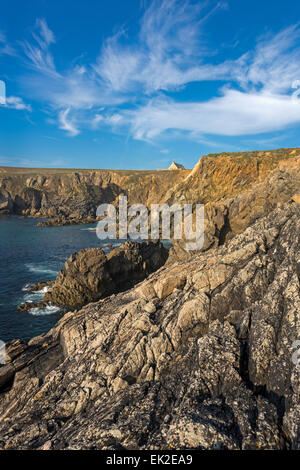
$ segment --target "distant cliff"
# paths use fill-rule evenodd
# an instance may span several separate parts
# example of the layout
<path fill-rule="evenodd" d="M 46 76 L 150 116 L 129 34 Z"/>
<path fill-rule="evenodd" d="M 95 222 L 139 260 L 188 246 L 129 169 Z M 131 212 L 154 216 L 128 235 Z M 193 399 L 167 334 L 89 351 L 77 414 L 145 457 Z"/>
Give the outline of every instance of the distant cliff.
<path fill-rule="evenodd" d="M 294 196 L 300 193 L 299 169 L 300 148 L 268 151 L 212 154 L 201 157 L 193 170 L 170 171 L 166 170 L 157 171 L 87 170 L 38 169 L 0 167 L 0 213 L 11 213 L 34 216 L 47 219 L 43 224 L 52 225 L 61 225 L 90 222 L 94 222 L 97 206 L 102 203 L 110 203 L 117 204 L 119 195 L 128 195 L 128 204 L 141 203 L 149 207 L 153 203 L 205 204 L 205 238 L 204 249 L 219 245 L 241 232 L 258 218 L 276 208 L 277 204 L 287 202 Z M 182 248 L 183 242 L 176 241 L 172 252 L 181 259 L 191 255 Z"/>
<path fill-rule="evenodd" d="M 51 219 L 50 223 L 56 224 L 79 223 L 95 219 L 97 206 L 102 203 L 114 203 L 117 197 L 122 194 L 127 195 L 129 204 L 142 203 L 147 206 L 151 203 L 158 203 L 163 200 L 167 191 L 182 180 L 189 174 L 191 170 L 185 170 L 180 172 L 164 171 L 133 171 L 111 170 L 85 170 L 35 169 L 0 167 L 0 213 L 13 213 Z"/>
<path fill-rule="evenodd" d="M 218 154 L 209 154 L 201 158 L 190 173 L 167 192 L 166 199 L 169 203 L 173 202 L 190 203 L 203 203 L 214 202 L 224 198 L 233 197 L 240 193 L 250 189 L 252 185 L 263 181 L 270 172 L 283 165 L 282 161 L 291 162 L 300 157 L 300 148 L 292 149 L 281 149 L 269 151 L 260 151 L 229 153 L 225 152 Z"/>
<path fill-rule="evenodd" d="M 0 367 L 0 449 L 96 449 L 113 450 L 228 449 L 232 450 L 281 449 L 300 449 L 299 363 L 296 348 L 300 333 L 300 149 L 285 149 L 269 152 L 209 155 L 202 158 L 192 171 L 134 172 L 2 169 L 0 207 L 3 211 L 55 217 L 63 215 L 62 223 L 70 223 L 74 216 L 93 216 L 96 202 L 114 202 L 119 194 L 128 194 L 129 202 L 205 203 L 205 252 L 185 252 L 181 242 L 175 243 L 167 263 L 162 248 L 128 244 L 105 257 L 99 250 L 97 262 L 93 248 L 72 255 L 52 286 L 50 300 L 80 308 L 69 312 L 47 333 L 27 342 L 16 340 L 6 345 L 6 364 Z M 123 285 L 123 281 L 132 281 L 132 287 Z M 156 251 L 164 255 L 155 260 Z M 114 278 L 121 283 L 110 285 Z"/>
<path fill-rule="evenodd" d="M 299 202 L 300 198 L 300 149 L 282 149 L 266 152 L 247 152 L 239 154 L 228 154 L 208 155 L 202 158 L 186 178 L 167 193 L 166 199 L 169 204 L 176 202 L 183 204 L 188 203 L 192 204 L 201 203 L 205 204 L 205 225 L 204 250 L 221 245 L 243 231 L 257 221 L 260 217 L 265 216 L 282 204 L 292 201 Z M 185 240 L 173 241 L 174 245 L 172 252 L 175 258 L 183 259 L 194 255 L 184 250 Z"/>

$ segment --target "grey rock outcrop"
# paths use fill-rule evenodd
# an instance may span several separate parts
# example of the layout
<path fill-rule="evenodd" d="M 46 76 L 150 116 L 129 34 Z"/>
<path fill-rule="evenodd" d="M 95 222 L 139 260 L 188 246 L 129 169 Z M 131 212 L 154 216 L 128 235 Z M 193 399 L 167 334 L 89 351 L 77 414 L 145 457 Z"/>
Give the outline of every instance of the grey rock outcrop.
<path fill-rule="evenodd" d="M 166 262 L 168 255 L 168 250 L 159 242 L 153 242 L 149 241 L 144 243 L 132 242 L 126 242 L 119 247 L 114 249 L 107 255 L 99 248 L 91 248 L 80 250 L 79 252 L 72 254 L 66 262 L 63 270 L 61 270 L 51 288 L 45 295 L 43 299 L 44 303 L 50 302 L 56 305 L 65 306 L 69 308 L 78 308 L 88 303 L 129 288 L 146 277 L 151 273 L 159 268 Z"/>
<path fill-rule="evenodd" d="M 300 372 L 292 361 L 294 341 L 300 339 L 300 287 L 296 264 L 300 257 L 300 207 L 294 202 L 277 208 L 223 246 L 196 255 L 191 259 L 164 266 L 130 290 L 108 297 L 74 312 L 68 312 L 52 330 L 22 346 L 10 345 L 13 352 L 8 363 L 13 376 L 7 375 L 7 382 L 0 396 L 0 448 L 5 449 L 283 449 L 300 449 Z"/>

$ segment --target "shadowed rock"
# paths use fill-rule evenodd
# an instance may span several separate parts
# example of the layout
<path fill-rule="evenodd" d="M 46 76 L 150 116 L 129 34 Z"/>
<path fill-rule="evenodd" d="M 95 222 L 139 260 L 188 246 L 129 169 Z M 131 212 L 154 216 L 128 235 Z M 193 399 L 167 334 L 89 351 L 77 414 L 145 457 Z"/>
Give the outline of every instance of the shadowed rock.
<path fill-rule="evenodd" d="M 294 342 L 300 338 L 300 287 L 297 271 L 297 262 L 300 258 L 300 206 L 292 203 L 279 207 L 224 245 L 204 253 L 195 254 L 192 259 L 166 265 L 130 290 L 106 298 L 65 315 L 49 333 L 30 341 L 27 349 L 17 348 L 17 356 L 9 362 L 15 372 L 14 380 L 0 397 L 0 448 L 7 449 L 277 449 L 300 449 L 300 417 L 299 394 L 300 374 L 292 360 Z"/>
<path fill-rule="evenodd" d="M 99 204 L 106 203 L 115 203 L 120 194 L 127 195 L 129 204 L 140 202 L 148 206 L 151 203 L 158 203 L 164 198 L 165 192 L 187 176 L 191 170 L 183 170 L 179 172 L 158 171 L 94 170 L 42 169 L 0 167 L 0 213 L 14 213 L 44 218 L 48 218 L 40 225 L 65 225 L 96 222 L 96 210 Z"/>
<path fill-rule="evenodd" d="M 113 250 L 107 255 L 99 248 L 91 248 L 85 249 L 71 255 L 69 259 L 66 261 L 64 269 L 60 272 L 50 291 L 46 293 L 43 299 L 44 303 L 50 302 L 56 305 L 66 306 L 69 308 L 78 308 L 88 303 L 129 288 L 146 277 L 151 273 L 161 267 L 165 262 L 168 256 L 168 252 L 160 242 L 149 242 L 144 243 L 128 242 Z"/>
<path fill-rule="evenodd" d="M 208 156 L 198 163 L 189 177 L 167 193 L 166 199 L 172 201 L 206 203 L 206 252 L 191 253 L 188 260 L 179 243 L 181 260 L 165 265 L 150 275 L 152 267 L 160 264 L 157 248 L 152 252 L 151 245 L 127 244 L 106 256 L 100 251 L 79 252 L 69 259 L 48 295 L 56 296 L 57 301 L 74 305 L 95 301 L 78 310 L 67 313 L 49 332 L 26 343 L 14 342 L 7 345 L 8 363 L 0 369 L 0 449 L 300 449 L 300 370 L 293 362 L 294 344 L 300 337 L 300 295 L 299 262 L 300 258 L 299 149 L 236 155 Z M 45 184 L 31 179 L 30 186 Z"/>

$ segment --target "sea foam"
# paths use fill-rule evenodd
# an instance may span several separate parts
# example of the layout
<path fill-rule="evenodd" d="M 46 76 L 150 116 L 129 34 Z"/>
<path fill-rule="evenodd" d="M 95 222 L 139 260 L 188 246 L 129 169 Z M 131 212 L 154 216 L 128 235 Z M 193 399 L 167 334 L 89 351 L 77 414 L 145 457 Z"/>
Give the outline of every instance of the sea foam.
<path fill-rule="evenodd" d="M 60 308 L 57 306 L 52 305 L 48 305 L 46 306 L 41 308 L 37 307 L 35 307 L 27 311 L 32 315 L 37 316 L 42 316 L 54 314 L 60 311 Z"/>
<path fill-rule="evenodd" d="M 58 271 L 50 269 L 40 265 L 29 264 L 25 264 L 26 267 L 30 272 L 42 274 L 47 274 L 52 275 L 56 277 L 58 273 Z"/>

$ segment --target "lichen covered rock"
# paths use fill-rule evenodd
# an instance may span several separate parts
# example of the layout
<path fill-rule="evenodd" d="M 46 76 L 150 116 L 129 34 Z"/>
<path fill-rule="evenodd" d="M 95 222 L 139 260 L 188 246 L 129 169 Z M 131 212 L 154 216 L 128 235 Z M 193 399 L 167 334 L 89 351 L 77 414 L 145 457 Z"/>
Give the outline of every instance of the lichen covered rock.
<path fill-rule="evenodd" d="M 300 374 L 292 360 L 294 342 L 300 338 L 300 287 L 296 264 L 300 257 L 300 206 L 293 202 L 277 208 L 222 246 L 204 253 L 198 253 L 191 259 L 164 266 L 141 283 L 126 291 L 107 297 L 74 312 L 68 312 L 52 330 L 26 344 L 12 346 L 10 366 L 14 372 L 14 381 L 10 378 L 0 396 L 0 449 L 292 449 L 300 449 L 300 418 L 299 395 Z M 172 282 L 179 277 L 185 281 Z"/>

